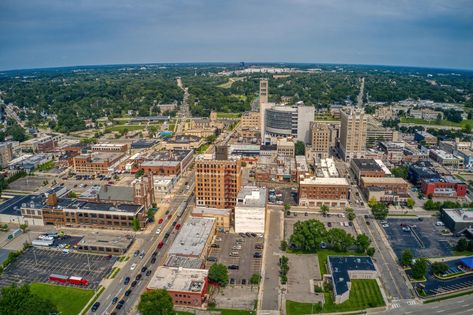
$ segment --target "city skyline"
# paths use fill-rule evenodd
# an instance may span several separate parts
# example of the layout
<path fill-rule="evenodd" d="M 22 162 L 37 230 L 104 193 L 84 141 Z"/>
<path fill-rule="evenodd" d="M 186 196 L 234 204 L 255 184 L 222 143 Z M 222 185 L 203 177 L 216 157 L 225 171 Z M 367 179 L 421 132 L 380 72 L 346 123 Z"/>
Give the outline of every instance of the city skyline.
<path fill-rule="evenodd" d="M 132 2 L 124 1 L 82 1 L 71 3 L 59 1 L 41 1 L 32 3 L 24 1 L 3 1 L 0 5 L 0 39 L 4 45 L 0 51 L 0 70 L 86 65 L 182 62 L 283 62 L 390 65 L 466 69 L 473 69 L 473 58 L 469 55 L 473 48 L 473 6 L 467 1 L 418 1 L 414 2 L 364 1 L 352 2 L 340 0 L 334 1 L 290 1 L 286 0 L 253 2 L 189 1 Z"/>

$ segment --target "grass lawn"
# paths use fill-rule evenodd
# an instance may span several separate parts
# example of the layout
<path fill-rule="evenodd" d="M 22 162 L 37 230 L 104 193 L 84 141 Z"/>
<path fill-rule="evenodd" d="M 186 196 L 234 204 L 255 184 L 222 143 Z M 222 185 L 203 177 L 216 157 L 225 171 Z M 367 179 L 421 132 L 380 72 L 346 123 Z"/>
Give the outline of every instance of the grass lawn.
<path fill-rule="evenodd" d="M 81 289 L 76 288 L 59 286 L 42 283 L 31 283 L 31 292 L 37 295 L 50 301 L 57 306 L 58 310 L 61 314 L 67 315 L 69 314 L 74 315 L 78 314 L 91 298 L 95 292 L 93 290 Z"/>
<path fill-rule="evenodd" d="M 199 146 L 200 147 L 196 149 L 196 153 L 198 154 L 202 154 L 206 152 L 210 145 L 208 144 L 201 144 L 203 145 Z"/>
<path fill-rule="evenodd" d="M 217 118 L 239 118 L 241 115 L 241 113 L 229 113 L 221 112 L 217 112 Z"/>
<path fill-rule="evenodd" d="M 176 311 L 175 314 L 178 315 L 194 315 L 194 313 L 182 311 Z"/>
<path fill-rule="evenodd" d="M 356 280 L 352 280 L 352 286 L 349 299 L 345 302 L 340 304 L 335 304 L 332 298 L 332 294 L 329 292 L 324 293 L 325 297 L 325 303 L 321 310 L 323 313 L 342 312 L 346 312 L 363 310 L 368 308 L 377 307 L 385 305 L 381 292 L 375 279 L 365 279 Z M 313 311 L 316 312 L 320 311 L 320 306 L 316 304 L 304 303 L 300 303 L 288 300 L 286 303 L 286 311 L 288 315 L 309 314 Z"/>
<path fill-rule="evenodd" d="M 473 252 L 469 251 L 460 251 L 454 250 L 453 253 L 454 256 L 473 256 Z"/>
<path fill-rule="evenodd" d="M 439 123 L 435 120 L 431 121 L 423 120 L 424 119 L 406 117 L 402 117 L 401 119 L 401 123 L 410 123 L 424 125 L 446 126 L 459 127 L 463 127 L 467 124 L 469 124 L 473 126 L 473 120 L 464 120 L 459 123 L 452 122 L 447 120 L 443 120 Z"/>
<path fill-rule="evenodd" d="M 245 78 L 243 77 L 232 77 L 228 79 L 228 81 L 219 85 L 216 86 L 218 87 L 227 89 L 230 88 L 233 84 L 234 82 L 243 80 Z"/>
<path fill-rule="evenodd" d="M 256 314 L 256 311 L 240 310 L 228 309 L 210 308 L 209 309 L 209 310 L 214 311 L 218 311 L 222 314 L 220 315 L 249 315 Z"/>
<path fill-rule="evenodd" d="M 145 126 L 143 125 L 114 125 L 116 126 L 107 127 L 105 130 L 105 132 L 112 132 L 114 131 L 121 132 L 126 129 L 129 131 L 141 130 L 145 128 Z"/>

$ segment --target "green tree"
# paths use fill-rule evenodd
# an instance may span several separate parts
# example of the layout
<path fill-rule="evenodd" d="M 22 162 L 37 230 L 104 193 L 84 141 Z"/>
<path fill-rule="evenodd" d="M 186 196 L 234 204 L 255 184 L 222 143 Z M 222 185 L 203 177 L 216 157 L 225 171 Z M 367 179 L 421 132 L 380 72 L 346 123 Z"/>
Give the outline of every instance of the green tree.
<path fill-rule="evenodd" d="M 138 219 L 136 218 L 134 218 L 132 222 L 132 227 L 134 231 L 139 231 L 141 227 L 140 228 L 140 223 Z"/>
<path fill-rule="evenodd" d="M 6 134 L 11 136 L 14 141 L 18 141 L 21 142 L 25 141 L 27 138 L 27 136 L 24 129 L 18 125 L 14 124 L 16 125 L 14 125 L 7 127 L 6 132 Z"/>
<path fill-rule="evenodd" d="M 414 207 L 415 203 L 414 199 L 410 198 L 408 198 L 406 202 L 407 207 L 411 209 Z"/>
<path fill-rule="evenodd" d="M 345 230 L 337 228 L 329 229 L 326 235 L 326 240 L 335 251 L 342 252 L 346 252 L 349 247 L 353 245 L 355 241 L 352 235 L 346 232 Z"/>
<path fill-rule="evenodd" d="M 410 249 L 406 249 L 402 252 L 401 257 L 401 265 L 404 266 L 410 266 L 412 263 L 413 255 L 411 250 Z"/>
<path fill-rule="evenodd" d="M 288 246 L 287 242 L 286 240 L 282 240 L 280 243 L 280 248 L 282 251 L 286 251 Z"/>
<path fill-rule="evenodd" d="M 433 264 L 432 262 L 431 269 L 433 274 L 438 274 L 445 273 L 449 268 L 447 264 L 442 262 L 434 262 Z"/>
<path fill-rule="evenodd" d="M 286 203 L 284 205 L 284 209 L 285 211 L 289 211 L 291 207 L 290 204 Z"/>
<path fill-rule="evenodd" d="M 217 138 L 217 136 L 213 134 L 214 135 L 210 135 L 206 137 L 206 142 L 210 144 L 214 142 Z"/>
<path fill-rule="evenodd" d="M 323 215 L 327 215 L 327 214 L 329 211 L 329 207 L 326 205 L 322 205 L 320 208 L 321 211 Z"/>
<path fill-rule="evenodd" d="M 406 166 L 400 166 L 393 168 L 391 171 L 394 176 L 397 177 L 405 179 L 409 178 L 408 177 L 408 167 Z"/>
<path fill-rule="evenodd" d="M 366 252 L 367 255 L 371 257 L 373 257 L 375 253 L 375 248 L 373 247 L 369 247 Z"/>
<path fill-rule="evenodd" d="M 142 294 L 139 301 L 138 308 L 139 312 L 143 315 L 172 315 L 174 314 L 172 297 L 169 294 L 165 289 L 158 289 L 156 290 L 148 291 Z"/>
<path fill-rule="evenodd" d="M 462 238 L 460 239 L 459 239 L 456 245 L 455 249 L 458 251 L 462 252 L 467 250 L 468 248 L 468 241 L 466 239 Z"/>
<path fill-rule="evenodd" d="M 139 178 L 144 175 L 145 172 L 144 169 L 142 169 L 138 170 L 135 174 L 135 178 Z"/>
<path fill-rule="evenodd" d="M 22 231 L 24 233 L 25 233 L 28 227 L 28 224 L 24 223 L 26 224 L 20 224 L 19 227 Z"/>
<path fill-rule="evenodd" d="M 209 269 L 209 272 L 208 277 L 210 281 L 217 283 L 221 286 L 224 287 L 228 284 L 228 271 L 226 266 L 220 263 L 215 263 L 217 264 L 213 264 Z"/>
<path fill-rule="evenodd" d="M 4 287 L 1 289 L 0 300 L 0 314 L 19 315 L 48 315 L 52 313 L 57 313 L 57 307 L 49 301 L 31 293 L 29 285 L 25 285 L 18 287 L 15 283 L 10 286 Z"/>
<path fill-rule="evenodd" d="M 300 141 L 297 141 L 295 144 L 295 155 L 305 155 L 305 146 L 304 142 Z"/>
<path fill-rule="evenodd" d="M 371 209 L 372 208 L 378 204 L 378 202 L 375 197 L 373 197 L 368 201 L 368 205 Z"/>
<path fill-rule="evenodd" d="M 428 264 L 426 259 L 424 258 L 417 258 L 411 268 L 412 273 L 412 277 L 417 280 L 423 279 L 425 276 L 428 270 Z"/>
<path fill-rule="evenodd" d="M 358 234 L 355 243 L 357 246 L 359 252 L 361 253 L 365 253 L 369 247 L 371 243 L 371 241 L 367 235 L 363 234 Z"/>
<path fill-rule="evenodd" d="M 346 208 L 345 211 L 347 217 L 349 221 L 353 221 L 356 217 L 356 215 L 353 209 L 351 208 Z"/>
<path fill-rule="evenodd" d="M 69 198 L 77 198 L 78 197 L 76 192 L 70 191 L 68 195 Z"/>
<path fill-rule="evenodd" d="M 250 277 L 250 284 L 255 285 L 259 284 L 261 280 L 261 275 L 256 273 L 254 274 Z"/>
<path fill-rule="evenodd" d="M 377 204 L 371 208 L 372 213 L 375 219 L 380 220 L 384 220 L 387 216 L 389 212 L 387 206 L 381 203 L 379 203 Z"/>
<path fill-rule="evenodd" d="M 316 252 L 320 247 L 321 242 L 323 241 L 326 234 L 326 230 L 325 225 L 321 222 L 314 219 L 303 221 L 299 221 L 295 223 L 293 229 L 293 233 L 290 238 L 290 243 L 297 248 L 307 252 Z"/>

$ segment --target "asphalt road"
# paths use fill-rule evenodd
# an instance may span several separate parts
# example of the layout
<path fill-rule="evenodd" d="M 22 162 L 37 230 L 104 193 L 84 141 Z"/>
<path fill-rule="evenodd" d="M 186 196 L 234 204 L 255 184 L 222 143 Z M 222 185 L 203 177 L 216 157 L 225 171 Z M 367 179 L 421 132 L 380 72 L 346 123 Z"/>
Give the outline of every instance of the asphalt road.
<path fill-rule="evenodd" d="M 177 195 L 172 199 L 168 207 L 172 218 L 165 220 L 160 226 L 156 225 L 149 233 L 138 234 L 135 242 L 140 242 L 141 246 L 139 248 L 135 246 L 127 255 L 132 257 L 122 266 L 120 271 L 108 286 L 97 301 L 101 303 L 100 307 L 96 313 L 105 315 L 115 311 L 119 314 L 127 314 L 131 313 L 140 296 L 145 289 L 151 276 L 146 276 L 142 273 L 142 278 L 132 290 L 132 293 L 127 297 L 124 296 L 125 291 L 129 289 L 131 283 L 141 271 L 142 267 L 146 266 L 154 272 L 159 265 L 163 265 L 167 250 L 177 234 L 172 227 L 172 222 L 176 220 L 182 224 L 189 213 L 190 206 L 187 207 L 186 211 L 182 217 L 178 219 L 176 210 L 181 203 L 192 199 L 193 185 L 193 172 L 189 172 L 188 176 L 182 178 L 181 182 L 188 181 L 191 187 L 185 194 L 181 194 L 185 187 L 183 187 L 179 190 Z M 158 243 L 163 240 L 165 233 L 169 230 L 173 231 L 162 249 L 158 251 L 157 260 L 155 264 L 151 264 L 152 254 L 157 248 Z M 115 310 L 115 305 L 111 305 L 112 299 L 117 296 L 119 300 L 123 299 L 126 301 L 122 310 Z M 137 249 L 142 250 L 146 253 L 143 258 L 133 256 L 133 251 Z M 123 283 L 126 276 L 131 277 L 130 284 L 126 286 Z M 130 270 L 131 264 L 137 263 L 134 270 Z M 161 233 L 156 235 L 157 228 L 161 228 Z M 93 314 L 90 310 L 88 314 Z"/>
<path fill-rule="evenodd" d="M 266 227 L 265 236 L 264 260 L 263 264 L 264 272 L 264 277 L 261 288 L 260 301 L 257 305 L 261 305 L 261 310 L 279 310 L 279 292 L 280 294 L 279 285 L 279 266 L 278 266 L 280 254 L 279 246 L 282 239 L 281 230 L 281 226 L 283 218 L 283 212 L 279 209 L 268 209 L 267 213 L 269 217 L 266 222 L 270 224 Z"/>
<path fill-rule="evenodd" d="M 473 314 L 473 295 L 464 296 L 427 304 L 415 304 L 401 303 L 395 306 L 397 308 L 392 308 L 384 312 L 378 314 L 403 315 L 435 315 L 437 314 L 442 315 L 446 314 L 451 315 L 469 315 Z"/>
<path fill-rule="evenodd" d="M 384 239 L 380 233 L 380 230 L 375 225 L 378 223 L 370 219 L 370 226 L 366 225 L 366 220 L 362 217 L 358 216 L 356 222 L 361 229 L 361 231 L 367 235 L 371 239 L 373 247 L 376 249 L 374 257 L 380 274 L 380 279 L 383 284 L 389 299 L 391 300 L 412 299 L 415 298 L 410 291 L 403 274 L 398 264 L 386 239 Z"/>

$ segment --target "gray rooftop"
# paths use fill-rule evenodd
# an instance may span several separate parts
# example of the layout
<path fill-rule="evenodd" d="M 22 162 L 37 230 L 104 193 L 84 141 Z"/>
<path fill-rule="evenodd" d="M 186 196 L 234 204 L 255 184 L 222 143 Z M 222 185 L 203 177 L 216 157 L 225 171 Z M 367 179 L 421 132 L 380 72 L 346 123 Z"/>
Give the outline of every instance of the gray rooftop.
<path fill-rule="evenodd" d="M 261 207 L 259 208 L 265 207 L 267 198 L 267 189 L 265 188 L 253 186 L 243 186 L 237 196 L 237 202 L 236 206 L 245 207 Z"/>
<path fill-rule="evenodd" d="M 213 218 L 202 218 L 192 217 L 184 224 L 175 239 L 168 252 L 169 255 L 174 255 L 198 257 L 201 255 L 207 241 L 212 235 L 215 219 Z"/>

